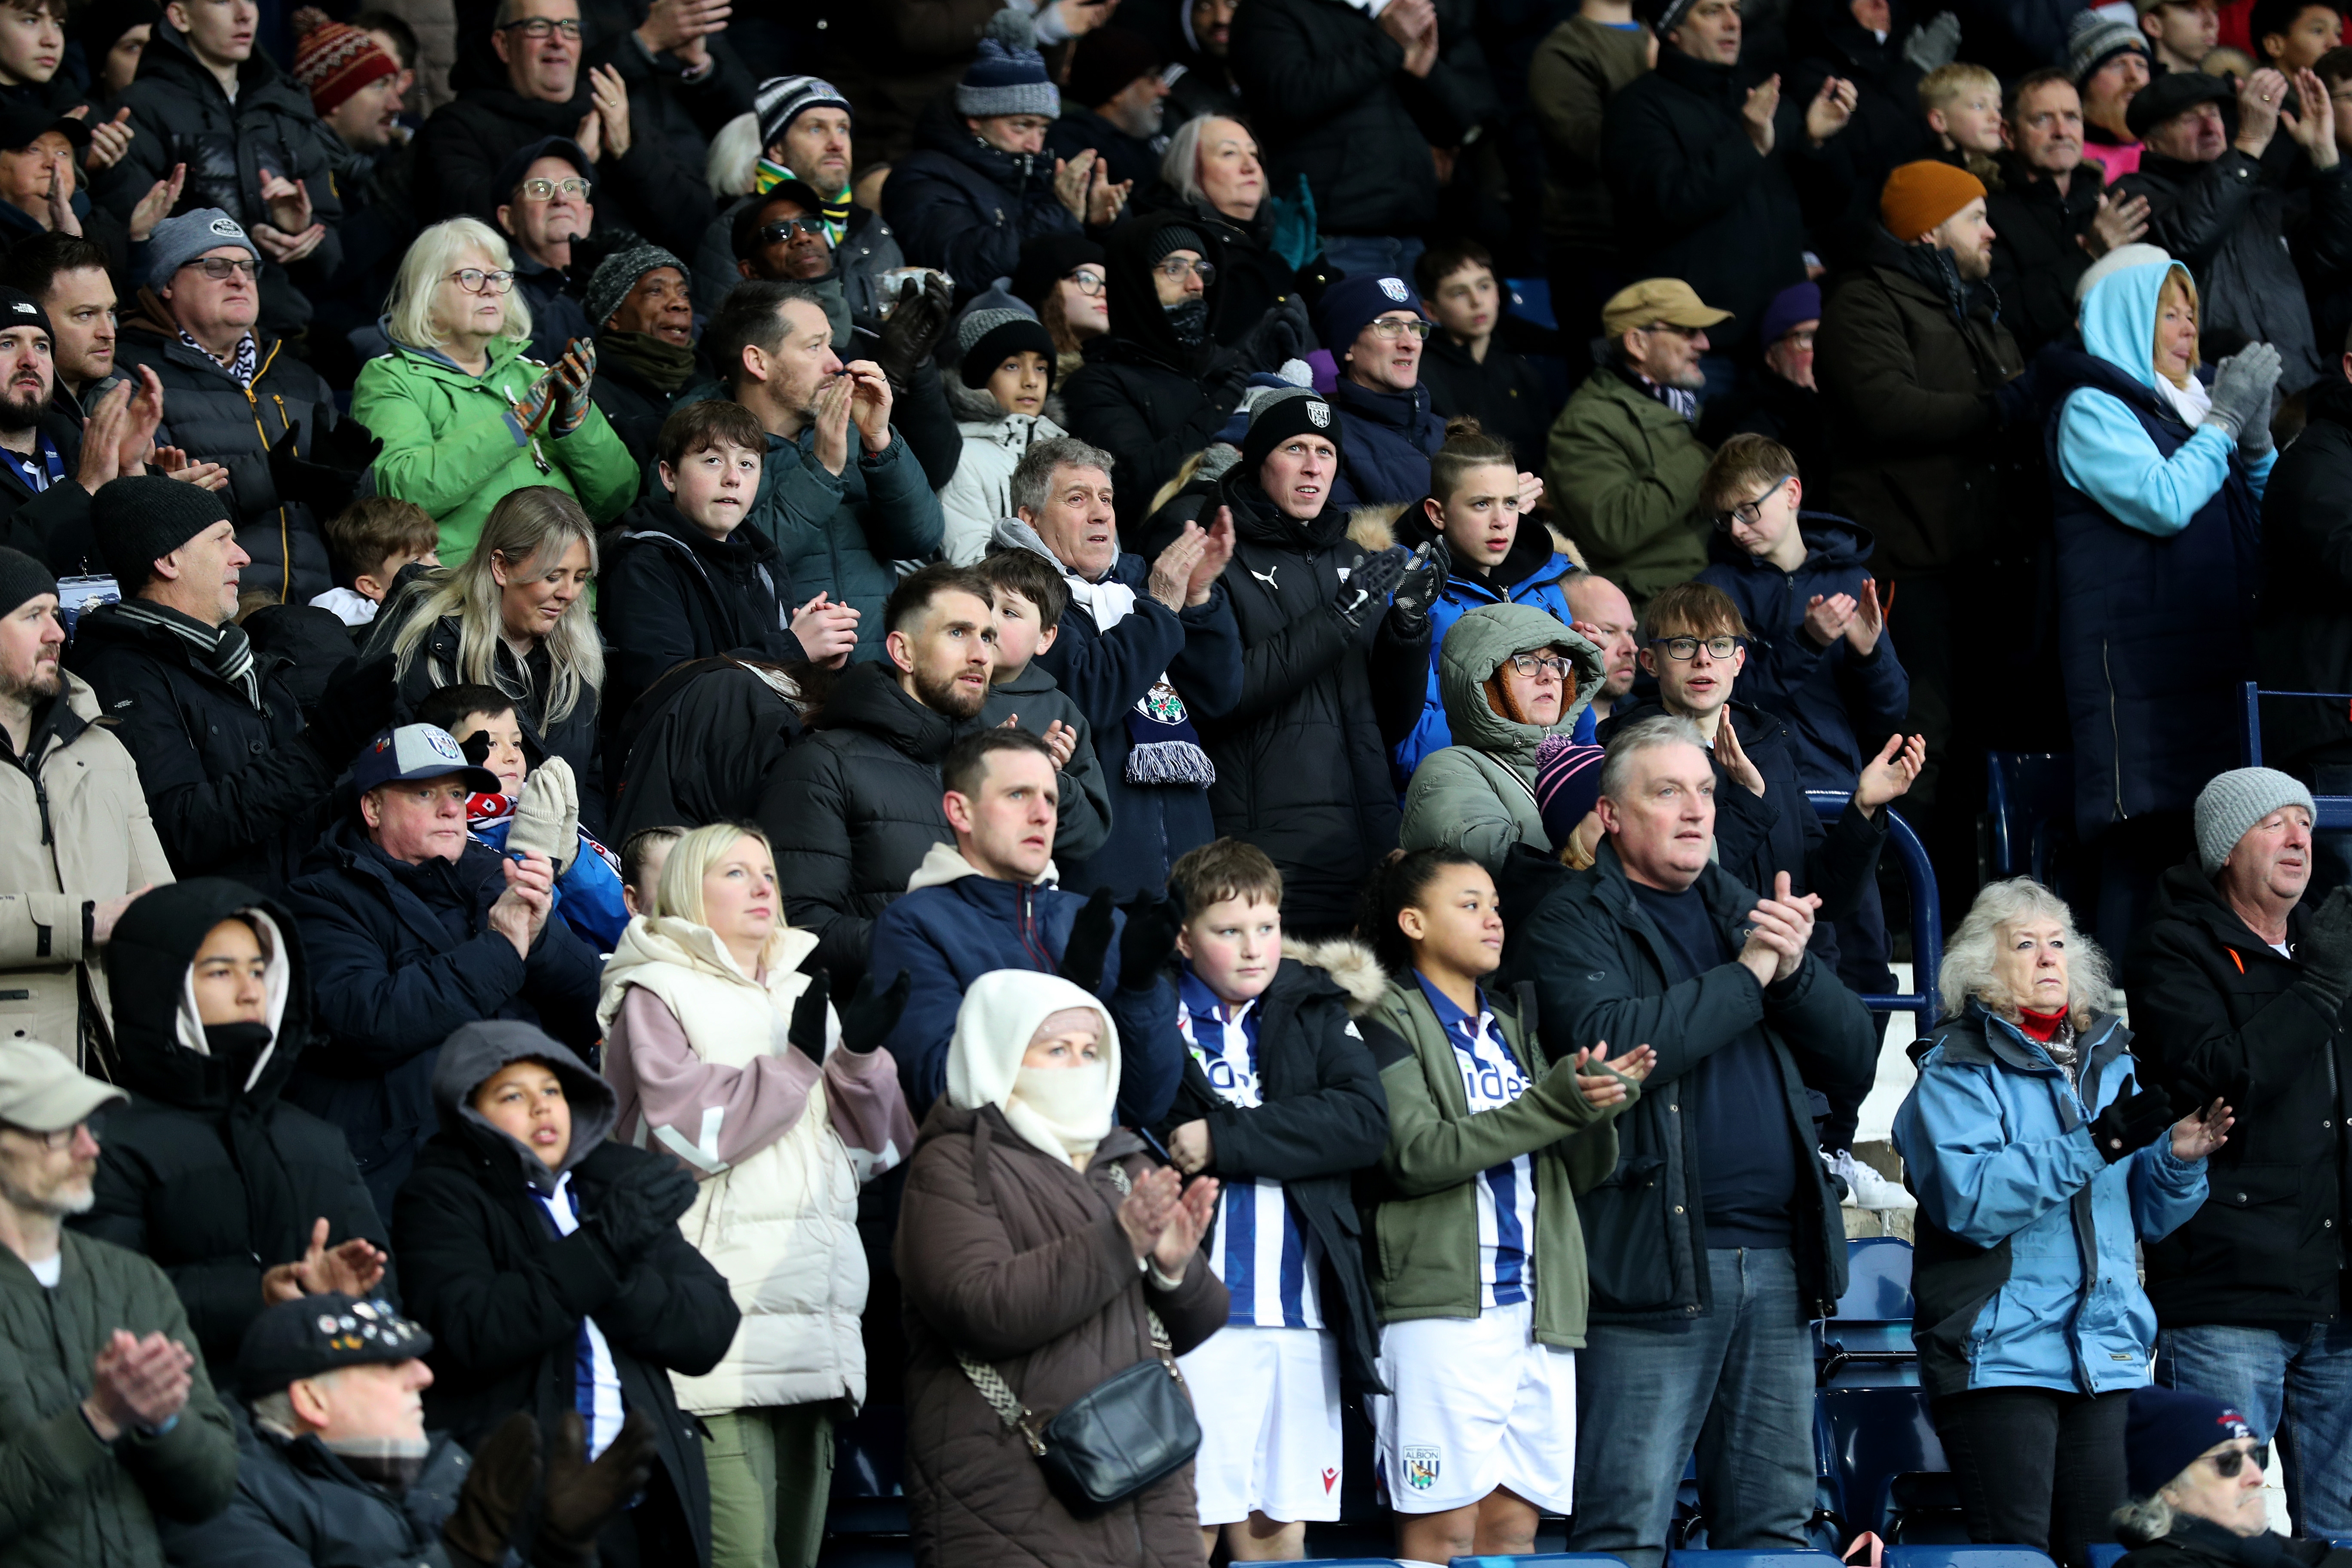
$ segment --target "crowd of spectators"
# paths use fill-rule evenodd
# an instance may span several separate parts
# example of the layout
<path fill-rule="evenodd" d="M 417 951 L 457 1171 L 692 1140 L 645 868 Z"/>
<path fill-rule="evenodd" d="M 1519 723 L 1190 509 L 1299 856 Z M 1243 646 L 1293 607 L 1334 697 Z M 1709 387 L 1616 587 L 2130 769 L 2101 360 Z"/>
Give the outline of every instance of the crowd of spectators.
<path fill-rule="evenodd" d="M 0 0 L 0 1562 L 813 1566 L 824 1544 L 835 1451 L 870 1402 L 901 1406 L 911 1553 L 919 1563 L 1154 1564 L 1297 1558 L 1351 1497 L 1377 1496 L 1406 1563 L 1527 1552 L 1561 1517 L 1570 1547 L 1658 1568 L 1691 1506 L 1719 1549 L 1821 1545 L 1811 1321 L 1835 1311 L 1858 1212 L 1910 1211 L 1922 1394 L 1974 1540 L 2271 1568 L 2352 1532 L 2352 1328 L 2338 1218 L 2352 1224 L 2352 833 L 2320 823 L 2352 773 L 2352 54 L 2332 0 L 1897 5 L 1871 0 Z M 1918 892 L 1882 863 L 1897 831 L 1926 840 L 1951 932 L 1882 1154 L 1856 1153 Z M 1989 769 L 2011 752 L 2059 754 L 2037 821 L 2051 885 L 1984 868 Z M 1054 1453 L 1138 1405 L 1161 1412 L 1158 1465 Z M 2269 1537 L 2258 1486 L 2275 1442 L 2297 1542 Z M 2257 681 L 2263 757 L 2242 767 L 2242 692 Z"/>

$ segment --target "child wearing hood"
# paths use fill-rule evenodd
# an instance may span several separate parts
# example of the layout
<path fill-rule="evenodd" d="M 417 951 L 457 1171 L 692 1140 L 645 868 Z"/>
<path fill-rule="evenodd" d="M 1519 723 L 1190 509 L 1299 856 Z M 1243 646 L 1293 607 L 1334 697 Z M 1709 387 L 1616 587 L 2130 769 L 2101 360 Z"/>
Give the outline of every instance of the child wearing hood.
<path fill-rule="evenodd" d="M 426 1422 L 475 1449 L 514 1412 L 528 1412 L 551 1433 L 568 1411 L 587 1416 L 589 1458 L 600 1456 L 631 1420 L 651 1423 L 657 1465 L 641 1500 L 606 1527 L 601 1541 L 627 1562 L 709 1564 L 709 1500 L 700 1442 L 673 1394 L 671 1375 L 706 1373 L 724 1353 L 740 1321 L 726 1281 L 681 1235 L 676 1222 L 695 1196 L 693 1184 L 670 1159 L 609 1141 L 619 1114 L 615 1093 L 569 1049 L 527 1022 L 497 1019 L 462 1026 L 441 1046 L 431 1088 L 440 1126 L 396 1196 L 393 1229 L 405 1275 L 408 1310 L 433 1338 Z"/>
<path fill-rule="evenodd" d="M 906 975 L 877 997 L 873 975 L 835 1014 L 825 979 L 802 971 L 816 938 L 783 924 L 771 849 L 757 829 L 722 822 L 687 832 L 668 851 L 652 916 L 632 920 L 605 971 L 599 1009 L 620 1140 L 654 1152 L 698 1186 L 681 1205 L 685 1237 L 734 1287 L 743 1317 L 723 1356 L 675 1379 L 679 1403 L 707 1426 L 714 1561 L 720 1565 L 811 1564 L 821 1543 L 834 1420 L 864 1402 L 866 1374 L 860 1319 L 866 1302 L 867 1265 L 856 1226 L 860 1186 L 900 1163 L 915 1138 L 894 1058 L 881 1046 L 906 1002 Z"/>
<path fill-rule="evenodd" d="M 1202 1176 L 1187 1185 L 1133 1132 L 1113 1125 L 1119 1075 L 1118 1031 L 1099 999 L 1059 975 L 1005 969 L 982 974 L 969 986 L 956 1020 L 944 1096 L 933 1105 L 909 1167 L 894 1256 L 904 1291 L 910 1351 L 907 1375 L 908 1504 L 918 1568 L 1018 1560 L 1045 1568 L 1132 1568 L 1202 1560 L 1192 1462 L 1107 1510 L 1080 1518 L 1062 1503 L 968 1368 L 991 1369 L 1024 1406 L 1055 1411 L 1130 1365 L 1189 1353 L 1226 1323 L 1229 1294 L 1200 1247 L 1215 1210 L 1219 1182 Z"/>
<path fill-rule="evenodd" d="M 954 324 L 953 363 L 941 352 L 940 383 L 964 443 L 954 475 L 937 493 L 946 522 L 941 546 L 945 559 L 956 565 L 973 565 L 986 553 L 996 521 L 1013 515 L 1010 481 L 1021 456 L 1034 443 L 1068 434 L 1055 419 L 1060 405 L 1052 395 L 1057 363 L 1052 338 L 1033 310 L 1010 292 L 1011 279 L 1003 278 L 968 304 Z"/>
<path fill-rule="evenodd" d="M 72 1228 L 148 1257 L 171 1278 L 215 1381 L 228 1384 L 246 1328 L 270 1304 L 331 1290 L 398 1299 L 387 1233 L 339 1129 L 278 1097 L 310 1037 L 310 993 L 297 927 L 280 905 L 228 879 L 205 878 L 153 889 L 134 900 L 117 922 L 104 955 L 114 1015 L 113 1080 L 133 1098 L 110 1112 L 89 1212 L 71 1217 Z"/>

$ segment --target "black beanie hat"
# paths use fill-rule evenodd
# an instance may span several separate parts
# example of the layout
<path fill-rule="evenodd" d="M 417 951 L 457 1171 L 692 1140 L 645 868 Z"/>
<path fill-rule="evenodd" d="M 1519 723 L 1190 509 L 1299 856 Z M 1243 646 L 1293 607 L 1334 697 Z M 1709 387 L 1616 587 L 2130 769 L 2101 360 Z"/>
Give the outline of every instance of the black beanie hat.
<path fill-rule="evenodd" d="M 100 554 L 124 596 L 133 595 L 153 576 L 152 563 L 218 522 L 232 520 L 220 496 L 204 487 L 156 475 L 121 477 L 100 487 L 90 501 L 91 526 Z"/>
<path fill-rule="evenodd" d="M 1171 224 L 1161 227 L 1154 233 L 1144 247 L 1146 264 L 1155 266 L 1175 251 L 1181 249 L 1189 249 L 1205 258 L 1208 251 L 1207 244 L 1194 230 L 1180 224 Z"/>
<path fill-rule="evenodd" d="M 1031 237 L 1022 245 L 1019 265 L 1012 275 L 1012 293 L 1039 310 L 1058 280 L 1081 266 L 1091 265 L 1100 270 L 1108 259 L 1103 246 L 1077 232 L 1056 232 Z"/>
<path fill-rule="evenodd" d="M 11 615 L 32 598 L 44 594 L 54 595 L 58 591 L 55 577 L 42 563 L 13 548 L 0 547 L 0 618 Z"/>
<path fill-rule="evenodd" d="M 1253 415 L 1242 445 L 1242 468 L 1255 478 L 1267 455 L 1281 443 L 1300 434 L 1314 434 L 1328 440 L 1336 451 L 1342 448 L 1340 426 L 1334 406 L 1318 392 L 1280 395 L 1262 405 Z"/>

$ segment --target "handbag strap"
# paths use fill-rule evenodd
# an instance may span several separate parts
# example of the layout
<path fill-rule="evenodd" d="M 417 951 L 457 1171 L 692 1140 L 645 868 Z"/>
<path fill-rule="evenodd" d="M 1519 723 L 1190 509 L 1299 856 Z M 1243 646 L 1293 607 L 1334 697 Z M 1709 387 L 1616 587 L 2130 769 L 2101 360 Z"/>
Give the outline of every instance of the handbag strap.
<path fill-rule="evenodd" d="M 1047 1452 L 1034 1415 L 1021 1402 L 1003 1375 L 992 1366 L 960 1350 L 955 1353 L 960 1365 L 981 1396 L 996 1414 L 1006 1429 L 1018 1433 L 1034 1456 L 1042 1458 Z M 1146 1310 L 1151 1345 L 1171 1376 L 1182 1386 L 1183 1379 L 1173 1354 L 1172 1341 L 1160 1315 L 1147 1301 Z M 1132 1191 L 1132 1184 L 1123 1167 L 1114 1163 L 1108 1167 L 1111 1179 L 1123 1195 Z"/>

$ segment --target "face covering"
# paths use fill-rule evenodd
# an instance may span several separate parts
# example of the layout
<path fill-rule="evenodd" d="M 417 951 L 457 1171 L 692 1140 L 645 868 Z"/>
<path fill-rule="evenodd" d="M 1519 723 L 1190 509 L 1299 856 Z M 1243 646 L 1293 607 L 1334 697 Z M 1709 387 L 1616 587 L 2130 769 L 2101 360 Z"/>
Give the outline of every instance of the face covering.
<path fill-rule="evenodd" d="M 255 1065 L 273 1037 L 268 1026 L 259 1023 L 243 1022 L 204 1026 L 207 1052 L 227 1068 L 234 1089 L 241 1093 L 251 1078 Z"/>
<path fill-rule="evenodd" d="M 1100 1061 L 1072 1068 L 1021 1068 L 1015 1076 L 1013 1092 L 1004 1109 L 1007 1119 L 1025 1139 L 1043 1149 L 1066 1156 L 1088 1156 L 1112 1129 L 1108 1062 Z"/>
<path fill-rule="evenodd" d="M 1199 345 L 1206 337 L 1208 309 L 1204 297 L 1192 297 L 1177 305 L 1164 307 L 1166 317 L 1179 342 L 1188 347 Z"/>
<path fill-rule="evenodd" d="M 404 1438 L 320 1440 L 362 1480 L 404 1493 L 421 1473 L 431 1447 L 424 1437 Z"/>

